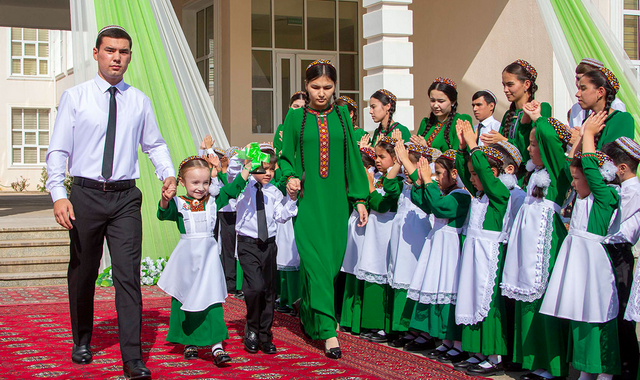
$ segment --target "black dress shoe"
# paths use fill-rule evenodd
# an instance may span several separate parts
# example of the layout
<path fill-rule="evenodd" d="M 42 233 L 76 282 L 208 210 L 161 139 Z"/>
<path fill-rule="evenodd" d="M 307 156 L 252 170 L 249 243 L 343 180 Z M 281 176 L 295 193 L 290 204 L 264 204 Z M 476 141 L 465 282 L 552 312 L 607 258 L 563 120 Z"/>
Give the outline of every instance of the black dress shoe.
<path fill-rule="evenodd" d="M 447 349 L 441 350 L 440 350 L 437 348 L 433 350 L 427 352 L 425 355 L 427 358 L 435 360 L 441 356 L 446 354 L 451 348 L 449 348 L 446 346 L 444 347 Z"/>
<path fill-rule="evenodd" d="M 435 348 L 435 341 L 433 338 L 421 343 L 414 340 L 408 343 L 404 346 L 404 350 L 412 352 L 430 350 Z"/>
<path fill-rule="evenodd" d="M 247 330 L 244 337 L 244 346 L 246 350 L 250 353 L 257 353 L 259 348 L 259 343 L 257 334 L 253 331 Z"/>
<path fill-rule="evenodd" d="M 470 367 L 474 365 L 478 364 L 484 360 L 474 355 L 470 359 L 456 363 L 454 363 L 453 368 L 455 370 L 461 371 L 465 371 Z M 474 363 L 469 362 L 471 361 L 467 361 L 471 359 L 475 359 L 477 361 Z"/>
<path fill-rule="evenodd" d="M 400 337 L 398 338 L 393 340 L 389 342 L 389 345 L 393 347 L 403 347 L 408 343 L 414 340 L 417 337 L 414 337 L 410 339 L 408 339 L 404 337 Z"/>
<path fill-rule="evenodd" d="M 383 335 L 378 332 L 371 334 L 369 338 L 367 340 L 371 342 L 378 343 L 384 343 L 388 341 L 388 337 L 385 335 Z"/>
<path fill-rule="evenodd" d="M 370 340 L 371 337 L 373 333 L 370 331 L 364 331 L 359 334 L 359 338 L 366 340 Z"/>
<path fill-rule="evenodd" d="M 277 349 L 275 345 L 271 341 L 269 342 L 264 343 L 262 342 L 260 343 L 260 347 L 263 353 L 268 354 L 273 354 L 277 353 Z"/>
<path fill-rule="evenodd" d="M 137 380 L 151 380 L 151 371 L 144 365 L 143 361 L 139 359 L 134 360 L 130 360 L 124 363 L 123 368 L 123 372 L 126 379 Z"/>
<path fill-rule="evenodd" d="M 342 352 L 340 347 L 333 347 L 335 348 L 325 349 L 325 356 L 331 359 L 338 359 L 342 357 Z"/>
<path fill-rule="evenodd" d="M 505 371 L 514 372 L 524 371 L 524 370 L 521 363 L 514 362 L 510 361 L 504 361 L 503 359 L 503 367 Z"/>
<path fill-rule="evenodd" d="M 191 345 L 187 345 L 184 349 L 184 359 L 187 360 L 193 360 L 198 358 L 198 350 L 196 346 Z"/>
<path fill-rule="evenodd" d="M 88 364 L 92 362 L 92 354 L 90 350 L 90 345 L 79 345 L 74 344 L 72 350 L 71 358 L 74 363 L 83 365 L 84 364 Z"/>
<path fill-rule="evenodd" d="M 457 363 L 468 359 L 469 357 L 468 353 L 459 350 L 454 347 L 449 350 L 450 351 L 455 351 L 455 353 L 451 354 L 448 352 L 438 357 L 437 360 L 442 363 Z"/>
<path fill-rule="evenodd" d="M 561 380 L 565 378 L 563 377 L 555 377 L 548 379 L 542 376 L 536 374 L 532 372 L 528 373 L 527 373 L 520 376 L 520 380 Z"/>
<path fill-rule="evenodd" d="M 278 312 L 284 314 L 292 314 L 294 313 L 293 309 L 285 305 L 281 306 L 280 306 L 275 310 Z"/>
<path fill-rule="evenodd" d="M 230 361 L 231 361 L 231 359 L 228 353 L 221 349 L 218 349 L 213 352 L 213 359 L 216 366 L 219 366 Z"/>
<path fill-rule="evenodd" d="M 245 297 L 243 292 L 241 291 L 236 291 L 236 293 L 234 295 L 235 298 L 239 300 L 245 300 Z"/>
<path fill-rule="evenodd" d="M 493 364 L 491 361 L 487 359 L 481 363 L 472 365 L 468 367 L 466 371 L 467 375 L 474 376 L 489 376 L 504 375 L 504 368 L 502 363 Z M 487 368 L 481 367 L 483 366 L 479 365 L 487 362 L 490 366 Z"/>

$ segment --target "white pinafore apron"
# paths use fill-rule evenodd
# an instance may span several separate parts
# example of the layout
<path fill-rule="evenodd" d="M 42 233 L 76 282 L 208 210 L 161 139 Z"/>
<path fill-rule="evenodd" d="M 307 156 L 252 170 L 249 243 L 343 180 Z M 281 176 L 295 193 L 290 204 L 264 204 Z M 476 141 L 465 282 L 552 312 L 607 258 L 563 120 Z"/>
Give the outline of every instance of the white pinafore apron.
<path fill-rule="evenodd" d="M 492 231 L 482 229 L 489 202 L 487 195 L 483 195 L 480 199 L 476 198 L 472 199 L 468 225 L 460 262 L 460 277 L 459 281 L 455 315 L 457 324 L 473 325 L 483 321 L 487 316 L 490 310 L 490 305 L 493 295 L 500 257 L 500 246 L 505 238 L 503 231 Z"/>
<path fill-rule="evenodd" d="M 365 236 L 360 257 L 356 266 L 356 276 L 359 280 L 363 280 L 371 283 L 384 284 L 388 284 L 388 249 L 393 221 L 396 213 L 391 211 L 383 213 L 371 210 L 365 232 Z M 375 188 L 381 195 L 385 195 L 384 188 Z"/>
<path fill-rule="evenodd" d="M 411 201 L 411 193 L 412 185 L 405 183 L 399 199 L 398 207 L 398 211 L 393 221 L 389 245 L 389 254 L 388 277 L 389 284 L 395 289 L 408 289 L 415 270 L 427 236 L 431 230 L 431 223 L 428 215 L 424 212 Z"/>
<path fill-rule="evenodd" d="M 561 245 L 539 313 L 576 321 L 594 323 L 604 323 L 617 317 L 619 306 L 614 272 L 607 253 L 602 242 L 606 237 L 587 232 L 589 213 L 594 202 L 593 193 L 582 199 L 576 199 L 573 212 L 568 235 Z"/>
<path fill-rule="evenodd" d="M 460 235 L 463 229 L 448 226 L 449 219 L 435 218 L 433 226 L 422 249 L 411 280 L 407 297 L 423 304 L 455 304 L 457 299 L 458 287 L 460 270 L 459 266 L 460 256 Z M 451 191 L 469 195 L 466 190 L 458 189 Z"/>
<path fill-rule="evenodd" d="M 561 207 L 549 199 L 541 199 L 528 195 L 525 200 L 515 219 L 513 228 L 509 236 L 505 260 L 505 265 L 501 285 L 502 295 L 522 302 L 532 302 L 542 297 L 546 290 L 549 278 L 549 264 L 555 213 L 561 213 Z"/>
<path fill-rule="evenodd" d="M 277 222 L 276 243 L 278 250 L 276 259 L 277 263 L 277 270 L 282 271 L 295 271 L 299 270 L 300 262 L 300 258 L 296 244 L 292 219 L 290 219 L 283 224 Z"/>
<path fill-rule="evenodd" d="M 186 233 L 182 235 L 169 260 L 158 282 L 158 286 L 164 291 L 181 302 L 183 311 L 194 312 L 202 311 L 214 304 L 223 303 L 227 295 L 226 283 L 223 269 L 220 258 L 220 249 L 213 235 L 216 219 L 216 206 L 214 197 L 210 197 L 205 211 L 192 212 L 188 203 L 179 197 L 174 197 L 178 210 L 182 215 Z"/>

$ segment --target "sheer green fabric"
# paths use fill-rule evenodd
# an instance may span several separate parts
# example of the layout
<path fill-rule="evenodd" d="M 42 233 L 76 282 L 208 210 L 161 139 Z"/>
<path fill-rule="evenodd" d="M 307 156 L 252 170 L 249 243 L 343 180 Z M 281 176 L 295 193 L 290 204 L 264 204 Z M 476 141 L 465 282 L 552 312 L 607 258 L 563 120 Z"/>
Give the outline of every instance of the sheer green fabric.
<path fill-rule="evenodd" d="M 620 83 L 620 90 L 617 95 L 625 104 L 629 113 L 634 117 L 635 122 L 636 136 L 640 131 L 640 102 L 633 90 L 633 86 L 623 72 L 622 62 L 617 59 L 609 46 L 582 0 L 550 0 L 576 64 L 586 57 L 598 59 L 604 63 L 606 67 L 613 71 Z"/>
<path fill-rule="evenodd" d="M 161 39 L 149 0 L 131 0 L 125 1 L 95 0 L 96 18 L 98 30 L 107 25 L 116 24 L 125 28 L 133 39 L 132 60 L 124 79 L 128 83 L 144 92 L 151 99 L 160 130 L 169 147 L 175 168 L 183 158 L 196 153 L 192 138 L 181 102 Z M 179 238 L 175 225 L 168 223 L 159 223 L 156 218 L 157 203 L 160 196 L 162 183 L 156 177 L 153 166 L 147 155 L 139 151 L 140 178 L 137 185 L 143 193 L 142 216 L 143 226 L 143 241 L 142 254 L 151 258 L 166 257 L 171 253 Z"/>

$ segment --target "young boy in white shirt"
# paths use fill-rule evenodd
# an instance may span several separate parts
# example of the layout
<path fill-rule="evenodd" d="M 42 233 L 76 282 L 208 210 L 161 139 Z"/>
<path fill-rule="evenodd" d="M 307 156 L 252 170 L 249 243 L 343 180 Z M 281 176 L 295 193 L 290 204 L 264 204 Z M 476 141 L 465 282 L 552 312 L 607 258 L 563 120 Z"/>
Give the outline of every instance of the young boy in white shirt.
<path fill-rule="evenodd" d="M 270 155 L 270 162 L 261 164 L 265 174 L 253 173 L 244 191 L 237 199 L 236 207 L 237 213 L 236 225 L 237 239 L 237 256 L 244 274 L 243 289 L 247 310 L 247 324 L 245 328 L 244 345 L 246 350 L 251 353 L 256 353 L 259 349 L 268 354 L 275 354 L 277 350 L 272 341 L 272 325 L 276 294 L 277 268 L 276 258 L 277 250 L 275 239 L 277 223 L 284 223 L 297 214 L 297 201 L 285 196 L 275 185 L 270 183 L 274 176 L 277 160 L 277 156 L 270 144 L 260 144 L 261 151 Z"/>

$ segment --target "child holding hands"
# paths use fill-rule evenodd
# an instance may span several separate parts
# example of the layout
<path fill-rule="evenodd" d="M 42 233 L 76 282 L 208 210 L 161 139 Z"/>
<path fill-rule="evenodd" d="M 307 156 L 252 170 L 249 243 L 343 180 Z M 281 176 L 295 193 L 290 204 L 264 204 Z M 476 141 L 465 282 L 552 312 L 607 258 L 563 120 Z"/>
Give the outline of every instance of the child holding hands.
<path fill-rule="evenodd" d="M 185 345 L 184 358 L 188 360 L 198 358 L 197 347 L 211 345 L 214 361 L 217 366 L 232 360 L 222 347 L 223 340 L 228 338 L 228 331 L 224 321 L 222 305 L 225 301 L 227 293 L 224 274 L 219 254 L 219 247 L 213 235 L 217 210 L 227 204 L 229 199 L 238 196 L 243 189 L 250 172 L 246 167 L 234 182 L 221 188 L 217 184 L 217 168 L 219 161 L 215 154 L 210 154 L 206 158 L 197 156 L 188 157 L 179 165 L 178 180 L 186 190 L 186 195 L 169 198 L 163 193 L 157 213 L 158 220 L 175 221 L 181 234 L 181 239 L 172 254 L 158 282 L 158 286 L 172 297 L 168 337 L 169 342 Z"/>

